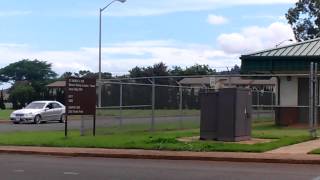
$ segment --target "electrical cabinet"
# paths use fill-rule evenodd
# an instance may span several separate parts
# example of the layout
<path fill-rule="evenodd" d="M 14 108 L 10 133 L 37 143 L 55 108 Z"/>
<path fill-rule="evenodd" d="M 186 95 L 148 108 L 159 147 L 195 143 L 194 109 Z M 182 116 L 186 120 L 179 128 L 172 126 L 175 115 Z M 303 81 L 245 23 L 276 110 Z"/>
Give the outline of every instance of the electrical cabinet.
<path fill-rule="evenodd" d="M 200 139 L 205 140 L 232 141 L 236 141 L 249 140 L 251 137 L 251 125 L 252 103 L 252 94 L 250 89 L 240 88 L 224 88 L 217 92 L 211 93 L 205 93 L 201 94 L 201 120 L 200 135 Z"/>

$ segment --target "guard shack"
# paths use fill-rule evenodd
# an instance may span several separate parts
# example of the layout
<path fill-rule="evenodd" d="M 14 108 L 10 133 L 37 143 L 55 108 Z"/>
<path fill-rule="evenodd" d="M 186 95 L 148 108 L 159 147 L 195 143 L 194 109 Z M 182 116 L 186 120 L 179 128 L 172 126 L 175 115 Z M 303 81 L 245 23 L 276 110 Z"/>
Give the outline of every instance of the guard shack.
<path fill-rule="evenodd" d="M 310 63 L 312 62 L 320 64 L 320 38 L 314 39 L 289 45 L 257 52 L 249 54 L 243 55 L 240 58 L 242 62 L 241 71 L 244 74 L 255 74 L 264 75 L 262 74 L 276 76 L 277 80 L 277 88 L 276 95 L 277 93 L 276 119 L 276 124 L 286 126 L 301 123 L 303 124 L 308 123 L 309 116 L 308 112 L 309 98 L 309 81 Z"/>

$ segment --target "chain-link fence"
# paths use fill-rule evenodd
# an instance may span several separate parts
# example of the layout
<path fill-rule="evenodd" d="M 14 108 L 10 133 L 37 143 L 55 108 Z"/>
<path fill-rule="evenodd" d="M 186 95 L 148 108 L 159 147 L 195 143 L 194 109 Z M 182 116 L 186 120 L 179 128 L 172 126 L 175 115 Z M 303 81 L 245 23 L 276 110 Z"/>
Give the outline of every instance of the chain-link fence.
<path fill-rule="evenodd" d="M 209 91 L 213 91 L 218 88 L 208 78 L 208 83 L 201 78 L 193 79 L 189 79 L 190 82 L 186 82 L 185 78 L 177 77 L 169 77 L 165 78 L 145 78 L 114 80 L 104 80 L 102 83 L 102 94 L 101 107 L 97 109 L 97 134 L 105 134 L 124 131 L 149 131 L 195 129 L 199 128 L 200 124 L 200 94 Z M 253 106 L 254 110 L 253 121 L 274 120 L 274 112 L 273 105 L 275 105 L 276 100 L 275 92 L 260 85 L 263 88 L 253 90 Z M 235 87 L 236 85 L 226 83 L 225 87 Z M 85 128 L 90 129 L 90 123 L 86 123 Z M 239 87 L 250 87 L 248 84 Z"/>

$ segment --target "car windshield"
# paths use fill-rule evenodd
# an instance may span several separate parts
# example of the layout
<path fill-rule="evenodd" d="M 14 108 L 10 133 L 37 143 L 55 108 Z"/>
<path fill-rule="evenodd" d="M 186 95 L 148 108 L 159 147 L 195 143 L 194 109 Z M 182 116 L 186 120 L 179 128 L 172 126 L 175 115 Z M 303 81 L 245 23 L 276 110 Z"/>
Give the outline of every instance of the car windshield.
<path fill-rule="evenodd" d="M 25 109 L 42 109 L 45 105 L 45 103 L 31 103 L 27 106 L 26 107 Z"/>

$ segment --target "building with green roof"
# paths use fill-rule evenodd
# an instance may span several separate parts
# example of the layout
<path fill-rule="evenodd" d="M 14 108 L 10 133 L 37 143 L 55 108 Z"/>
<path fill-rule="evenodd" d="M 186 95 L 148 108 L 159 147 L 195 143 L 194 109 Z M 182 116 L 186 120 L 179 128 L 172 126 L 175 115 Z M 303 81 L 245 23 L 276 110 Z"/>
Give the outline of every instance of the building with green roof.
<path fill-rule="evenodd" d="M 276 76 L 278 81 L 277 86 L 277 97 L 276 120 L 277 124 L 282 125 L 289 125 L 297 123 L 307 123 L 308 121 L 309 88 L 309 79 L 308 75 L 310 68 L 310 62 L 320 63 L 320 38 L 314 39 L 289 45 L 247 54 L 240 57 L 242 63 L 241 70 L 242 74 L 266 74 L 266 76 Z"/>

